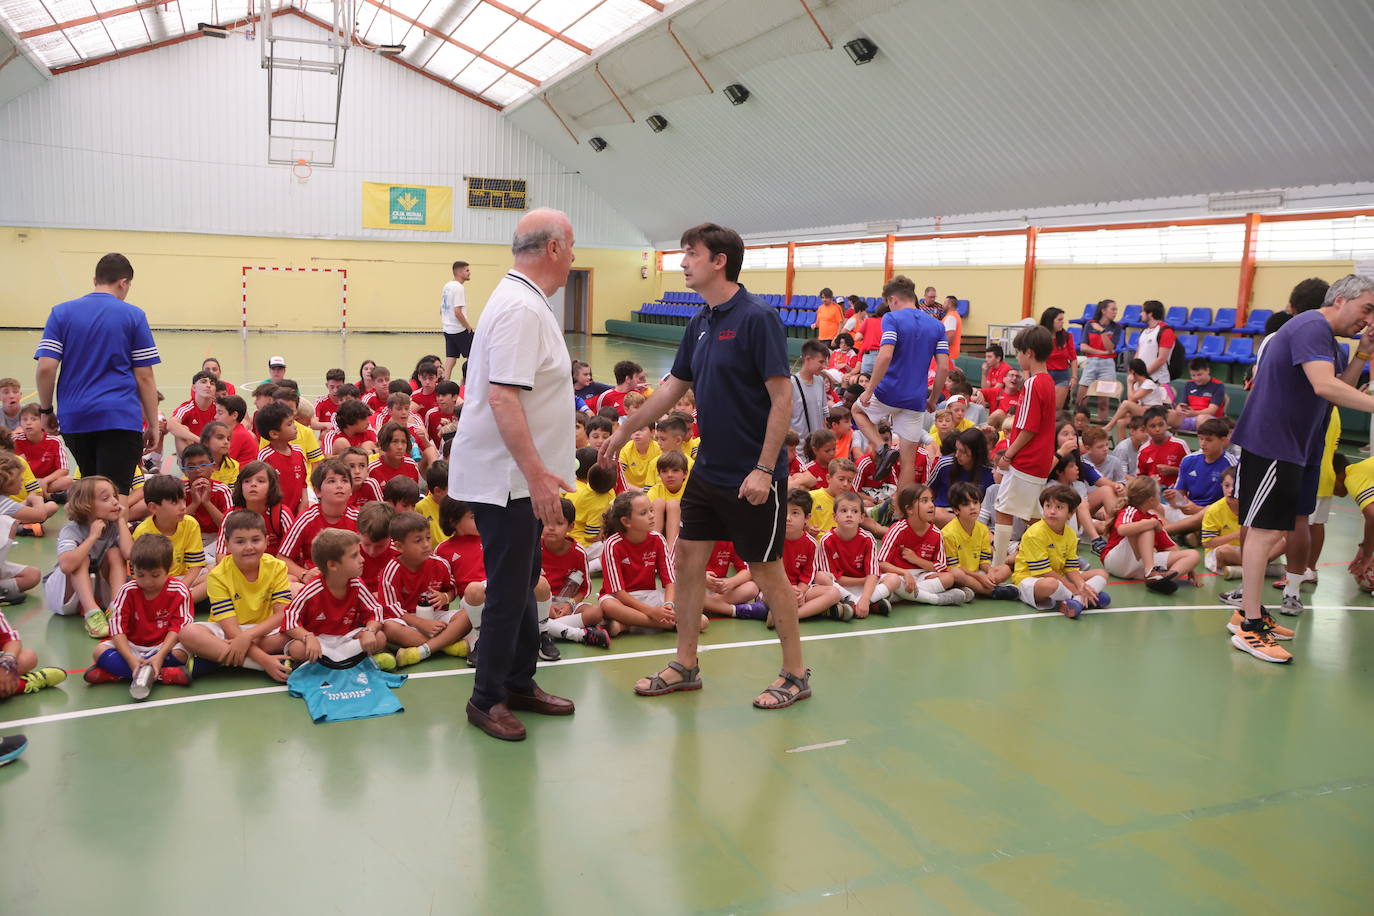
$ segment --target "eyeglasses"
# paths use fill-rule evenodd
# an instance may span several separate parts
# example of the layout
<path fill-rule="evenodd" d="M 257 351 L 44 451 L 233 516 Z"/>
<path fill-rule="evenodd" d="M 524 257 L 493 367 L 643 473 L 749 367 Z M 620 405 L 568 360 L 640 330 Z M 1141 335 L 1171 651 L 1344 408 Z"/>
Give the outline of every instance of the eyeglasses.
<path fill-rule="evenodd" d="M 182 464 L 181 466 L 184 471 L 200 471 L 213 468 L 215 464 L 211 463 L 203 463 L 192 465 Z"/>

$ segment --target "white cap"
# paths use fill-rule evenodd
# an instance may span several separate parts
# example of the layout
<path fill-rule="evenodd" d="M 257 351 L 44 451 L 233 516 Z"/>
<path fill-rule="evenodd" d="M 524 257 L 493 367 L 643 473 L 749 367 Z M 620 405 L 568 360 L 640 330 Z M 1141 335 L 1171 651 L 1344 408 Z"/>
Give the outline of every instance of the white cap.
<path fill-rule="evenodd" d="M 268 368 L 276 368 L 278 367 L 285 368 L 287 364 L 284 357 L 277 355 L 269 358 L 268 363 Z"/>

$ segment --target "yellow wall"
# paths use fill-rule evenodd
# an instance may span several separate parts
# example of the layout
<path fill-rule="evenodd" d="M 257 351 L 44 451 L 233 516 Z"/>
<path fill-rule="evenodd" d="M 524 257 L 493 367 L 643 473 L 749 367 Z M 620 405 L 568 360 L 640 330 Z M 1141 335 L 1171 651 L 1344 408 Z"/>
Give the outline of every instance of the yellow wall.
<path fill-rule="evenodd" d="M 1354 268 L 1354 261 L 1309 261 L 1305 262 L 1258 262 L 1253 286 L 1252 307 L 1278 310 L 1286 308 L 1289 296 L 1294 286 L 1302 280 L 1312 277 L 1319 277 L 1330 283 L 1352 272 Z"/>
<path fill-rule="evenodd" d="M 437 330 L 439 295 L 454 260 L 470 261 L 473 273 L 466 290 L 471 314 L 478 313 L 512 260 L 507 246 L 412 242 L 354 241 L 58 229 L 0 228 L 0 274 L 7 279 L 0 292 L 0 324 L 13 327 L 41 327 L 52 304 L 87 293 L 95 261 L 106 252 L 121 251 L 133 262 L 136 274 L 130 301 L 146 310 L 152 327 L 197 328 L 239 328 L 243 265 L 341 268 L 348 270 L 348 327 L 353 330 Z M 248 272 L 249 328 L 332 329 L 339 327 L 339 286 L 337 274 Z M 607 318 L 625 319 L 654 293 L 653 254 L 637 250 L 577 249 L 576 267 L 591 269 L 591 329 L 603 333 Z M 648 280 L 640 277 L 644 266 L 651 268 Z"/>

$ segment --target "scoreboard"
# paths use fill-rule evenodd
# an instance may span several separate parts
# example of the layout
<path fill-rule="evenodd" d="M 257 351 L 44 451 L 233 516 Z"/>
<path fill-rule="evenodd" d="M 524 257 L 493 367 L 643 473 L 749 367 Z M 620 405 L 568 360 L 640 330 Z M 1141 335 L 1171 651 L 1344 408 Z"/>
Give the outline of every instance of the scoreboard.
<path fill-rule="evenodd" d="M 527 210 L 527 182 L 523 180 L 467 177 L 468 187 L 467 199 L 469 208 L 478 208 L 508 210 Z"/>

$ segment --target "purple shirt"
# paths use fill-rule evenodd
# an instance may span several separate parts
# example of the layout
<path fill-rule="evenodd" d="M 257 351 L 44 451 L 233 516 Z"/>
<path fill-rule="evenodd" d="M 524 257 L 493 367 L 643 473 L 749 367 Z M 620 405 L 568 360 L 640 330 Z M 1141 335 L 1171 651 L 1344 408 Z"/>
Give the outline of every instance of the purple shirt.
<path fill-rule="evenodd" d="M 1331 362 L 1337 376 L 1345 369 L 1346 358 L 1337 345 L 1332 327 L 1318 308 L 1298 315 L 1262 342 L 1257 358 L 1253 386 L 1231 439 L 1245 451 L 1264 457 L 1304 466 L 1320 460 L 1332 404 L 1315 393 L 1302 367 L 1304 363 L 1320 360 Z"/>

